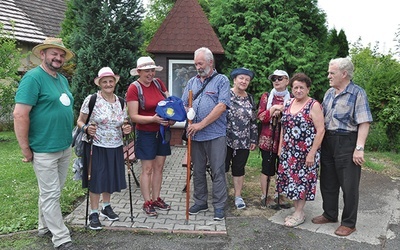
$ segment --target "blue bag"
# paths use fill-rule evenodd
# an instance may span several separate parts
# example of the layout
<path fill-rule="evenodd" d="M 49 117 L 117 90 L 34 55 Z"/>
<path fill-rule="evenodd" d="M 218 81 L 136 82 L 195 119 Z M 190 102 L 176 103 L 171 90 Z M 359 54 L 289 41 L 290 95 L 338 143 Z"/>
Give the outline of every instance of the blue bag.
<path fill-rule="evenodd" d="M 161 117 L 167 120 L 172 120 L 181 122 L 186 120 L 186 111 L 183 104 L 183 101 L 179 98 L 175 96 L 170 96 L 164 100 L 160 101 L 157 106 L 155 112 Z"/>
<path fill-rule="evenodd" d="M 155 112 L 156 110 L 157 116 L 158 115 L 166 120 L 181 121 L 179 122 L 187 120 L 186 119 L 186 111 L 183 104 L 183 101 L 179 98 L 175 96 L 170 96 L 164 100 L 160 101 L 157 106 Z M 160 125 L 160 132 L 163 139 L 163 143 L 165 144 L 169 142 L 171 136 L 170 133 L 170 126 L 166 127 L 162 125 Z"/>

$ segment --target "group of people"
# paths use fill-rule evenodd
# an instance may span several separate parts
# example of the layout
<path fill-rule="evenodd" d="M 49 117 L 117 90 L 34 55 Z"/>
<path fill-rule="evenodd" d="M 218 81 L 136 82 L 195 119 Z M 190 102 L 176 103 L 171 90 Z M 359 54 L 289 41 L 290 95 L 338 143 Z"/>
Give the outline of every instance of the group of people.
<path fill-rule="evenodd" d="M 274 84 L 272 90 L 263 94 L 260 100 L 257 116 L 262 126 L 258 143 L 262 157 L 261 185 L 262 193 L 261 205 L 269 203 L 267 196 L 270 178 L 276 174 L 276 190 L 278 194 L 283 194 L 294 202 L 294 212 L 285 218 L 284 226 L 294 227 L 304 223 L 305 219 L 304 207 L 307 201 L 315 200 L 318 175 L 320 174 L 320 184 L 323 201 L 323 214 L 312 219 L 313 224 L 324 224 L 338 221 L 339 211 L 339 191 L 342 190 L 344 206 L 340 226 L 335 230 L 335 234 L 341 236 L 348 236 L 356 230 L 361 165 L 365 162 L 364 155 L 364 148 L 372 117 L 365 91 L 352 81 L 354 70 L 354 66 L 349 58 L 338 58 L 330 60 L 328 70 L 328 77 L 331 88 L 325 94 L 322 104 L 309 96 L 312 81 L 305 73 L 296 73 L 290 79 L 288 73 L 282 70 L 277 70 L 267 78 Z M 234 119 L 234 114 L 243 114 L 232 103 L 228 112 L 228 126 L 227 137 L 229 142 L 235 135 L 245 134 L 248 141 L 254 139 L 253 134 L 236 125 L 244 123 L 243 117 Z M 245 207 L 243 200 L 236 188 L 242 187 L 243 183 L 235 180 L 234 165 L 240 163 L 231 160 L 232 172 L 234 180 L 235 204 L 238 209 Z M 232 156 L 236 155 L 239 148 L 246 148 L 228 142 L 227 167 Z M 249 81 L 254 75 L 242 70 L 243 75 L 247 75 Z M 231 101 L 237 99 L 237 92 L 233 91 Z M 253 144 L 249 142 L 247 149 L 254 149 Z M 291 94 L 287 88 L 288 84 L 291 88 Z M 252 118 L 248 117 L 246 121 L 251 122 Z M 234 90 L 236 87 L 236 80 L 234 80 Z M 232 151 L 231 144 L 236 146 Z M 247 107 L 242 103 L 241 108 Z M 242 85 L 244 89 L 248 86 Z"/>
<path fill-rule="evenodd" d="M 354 233 L 357 218 L 358 190 L 364 155 L 363 150 L 372 118 L 364 90 L 352 82 L 354 66 L 348 58 L 333 59 L 329 64 L 328 77 L 331 87 L 326 93 L 322 104 L 310 97 L 311 79 L 303 73 L 297 73 L 291 79 L 284 70 L 277 70 L 268 77 L 273 86 L 272 91 L 262 94 L 258 109 L 253 97 L 246 90 L 256 74 L 247 68 L 236 68 L 229 74 L 234 83 L 231 88 L 229 78 L 215 70 L 213 53 L 203 46 L 194 52 L 194 62 L 197 75 L 188 80 L 181 99 L 186 107 L 189 103 L 189 90 L 197 97 L 191 102 L 195 115 L 186 132 L 192 142 L 191 158 L 193 163 L 194 203 L 189 210 L 190 216 L 208 210 L 208 193 L 206 177 L 206 165 L 210 166 L 213 175 L 212 190 L 212 203 L 215 221 L 224 220 L 227 197 L 226 173 L 231 169 L 234 189 L 234 203 L 237 209 L 244 209 L 246 205 L 241 195 L 244 181 L 245 167 L 250 151 L 259 147 L 262 155 L 261 185 L 263 201 L 266 205 L 270 178 L 277 173 L 276 188 L 278 194 L 284 194 L 294 202 L 295 212 L 284 220 L 287 227 L 299 226 L 305 219 L 304 208 L 306 201 L 314 200 L 319 168 L 321 162 L 320 178 L 324 213 L 311 221 L 317 224 L 329 223 L 338 221 L 338 208 L 339 188 L 343 190 L 344 206 L 341 225 L 334 233 L 344 236 Z M 83 188 L 88 186 L 91 207 L 89 228 L 96 230 L 102 228 L 99 216 L 112 220 L 120 219 L 111 207 L 111 194 L 126 188 L 123 148 L 123 137 L 133 131 L 128 119 L 136 124 L 135 152 L 142 165 L 141 183 L 140 188 L 144 200 L 143 211 L 150 216 L 158 215 L 156 209 L 167 210 L 172 208 L 160 197 L 163 171 L 166 157 L 172 153 L 169 143 L 165 143 L 160 135 L 160 126 L 172 126 L 175 122 L 161 117 L 155 112 L 158 102 L 169 96 L 166 86 L 154 73 L 163 69 L 149 57 L 141 57 L 130 74 L 139 78 L 128 87 L 125 104 L 114 92 L 120 77 L 109 67 L 101 68 L 93 82 L 99 87 L 98 92 L 86 97 L 81 107 L 77 124 L 85 133 Z M 70 163 L 73 119 L 73 97 L 66 78 L 58 72 L 65 62 L 73 58 L 74 53 L 67 49 L 60 38 L 49 38 L 33 49 L 33 53 L 41 59 L 41 64 L 25 74 L 21 81 L 15 98 L 14 123 L 16 136 L 22 151 L 24 162 L 32 162 L 39 186 L 39 235 L 51 235 L 54 246 L 58 249 L 69 249 L 72 245 L 69 230 L 64 224 L 59 200 Z M 261 133 L 257 131 L 257 119 L 262 125 Z M 95 104 L 89 107 L 94 94 Z"/>

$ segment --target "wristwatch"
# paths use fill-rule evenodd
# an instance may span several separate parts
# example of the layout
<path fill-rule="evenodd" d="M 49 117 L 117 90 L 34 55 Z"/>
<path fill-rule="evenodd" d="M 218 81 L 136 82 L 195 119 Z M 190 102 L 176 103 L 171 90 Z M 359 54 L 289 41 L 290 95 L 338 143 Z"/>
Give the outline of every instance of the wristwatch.
<path fill-rule="evenodd" d="M 364 147 L 357 145 L 356 148 L 357 151 L 364 151 Z"/>

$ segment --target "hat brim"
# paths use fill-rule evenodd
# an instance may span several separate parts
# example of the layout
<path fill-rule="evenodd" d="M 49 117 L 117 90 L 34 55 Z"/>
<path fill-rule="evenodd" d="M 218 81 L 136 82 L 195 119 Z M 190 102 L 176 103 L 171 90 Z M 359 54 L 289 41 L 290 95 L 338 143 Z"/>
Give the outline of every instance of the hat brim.
<path fill-rule="evenodd" d="M 248 69 L 242 68 L 237 68 L 232 71 L 230 75 L 232 79 L 236 78 L 236 76 L 241 75 L 246 75 L 250 77 L 250 81 L 251 80 L 253 79 L 255 74 L 254 73 L 254 72 Z"/>
<path fill-rule="evenodd" d="M 108 76 L 111 76 L 115 78 L 116 83 L 118 83 L 119 79 L 120 81 L 120 76 L 118 75 L 104 75 L 100 77 L 96 77 L 94 80 L 94 82 L 96 85 L 100 85 L 99 84 L 100 79 Z"/>
<path fill-rule="evenodd" d="M 272 74 L 268 76 L 268 79 L 271 80 L 273 76 L 284 76 L 289 78 L 289 76 L 285 74 Z"/>
<path fill-rule="evenodd" d="M 52 48 L 57 48 L 62 50 L 66 52 L 65 61 L 68 61 L 74 57 L 75 55 L 73 52 L 68 49 L 64 48 L 66 47 L 59 46 L 52 44 L 38 44 L 40 45 L 36 45 L 32 50 L 33 54 L 40 59 L 41 58 L 40 54 L 40 50 L 41 51 L 45 49 Z"/>
<path fill-rule="evenodd" d="M 156 69 L 154 70 L 158 71 L 162 71 L 163 69 L 163 67 L 161 66 L 150 65 L 148 66 L 147 66 L 139 68 L 135 68 L 130 71 L 130 73 L 132 76 L 136 76 L 139 75 L 138 70 Z"/>

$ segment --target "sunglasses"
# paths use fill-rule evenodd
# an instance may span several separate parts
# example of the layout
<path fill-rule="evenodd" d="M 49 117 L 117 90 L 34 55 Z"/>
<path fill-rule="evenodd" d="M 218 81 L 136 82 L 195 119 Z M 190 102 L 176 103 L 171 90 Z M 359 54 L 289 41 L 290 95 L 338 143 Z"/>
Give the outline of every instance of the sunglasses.
<path fill-rule="evenodd" d="M 273 78 L 271 78 L 272 83 L 273 82 L 277 81 L 275 80 L 281 81 L 286 78 L 282 76 L 279 77 Z"/>

